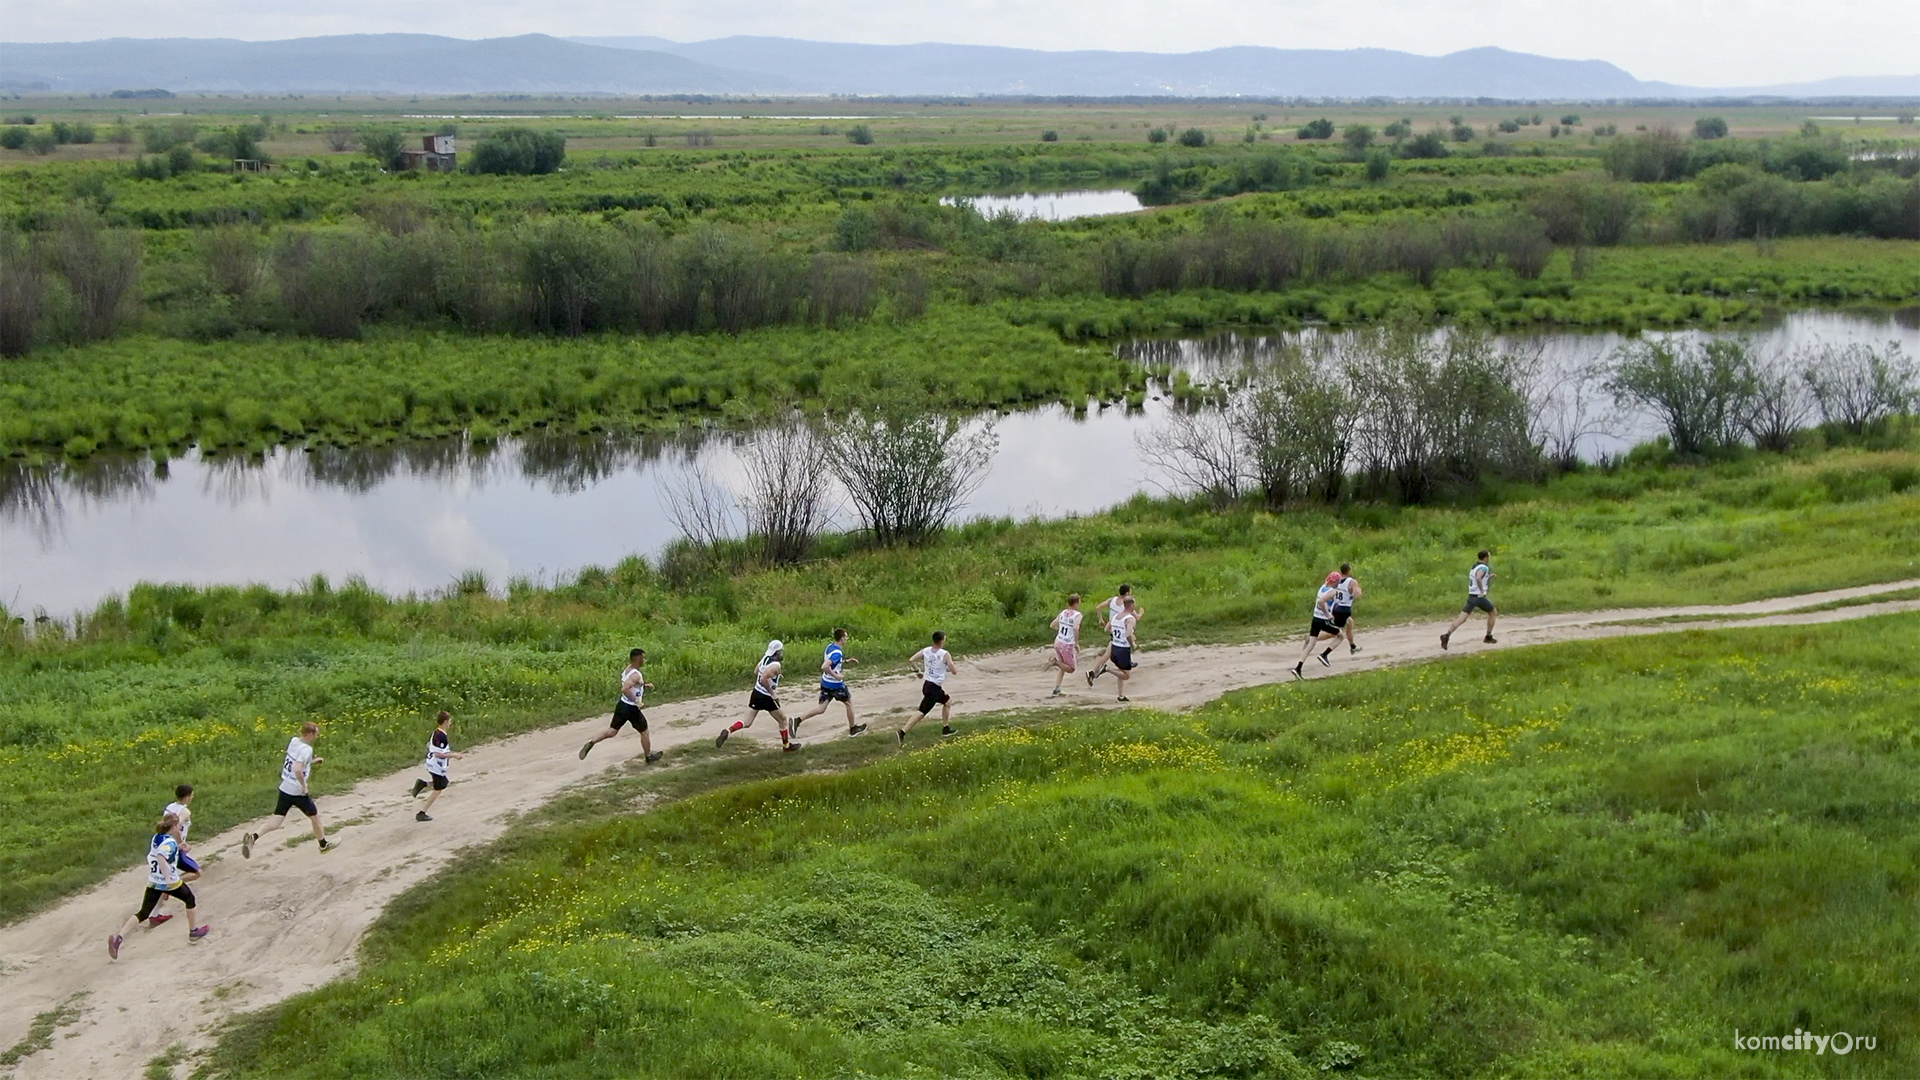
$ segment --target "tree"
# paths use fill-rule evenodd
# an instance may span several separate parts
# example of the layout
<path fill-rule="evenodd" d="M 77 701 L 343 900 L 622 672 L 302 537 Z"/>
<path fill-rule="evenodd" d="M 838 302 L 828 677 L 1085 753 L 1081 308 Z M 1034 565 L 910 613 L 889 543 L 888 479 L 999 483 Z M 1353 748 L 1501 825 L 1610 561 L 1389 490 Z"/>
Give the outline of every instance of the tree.
<path fill-rule="evenodd" d="M 370 127 L 362 128 L 359 134 L 359 142 L 364 152 L 389 171 L 398 171 L 403 165 L 402 150 L 404 146 L 404 135 L 399 130 L 388 127 Z"/>
<path fill-rule="evenodd" d="M 815 428 L 799 418 L 788 418 L 758 428 L 739 448 L 744 477 L 737 499 L 745 517 L 749 541 L 758 539 L 765 562 L 775 565 L 796 563 L 807 555 L 825 525 L 832 508 L 829 501 L 829 467 L 826 444 Z"/>
<path fill-rule="evenodd" d="M 1296 497 L 1317 497 L 1331 503 L 1341 497 L 1353 436 L 1352 403 L 1342 376 L 1298 352 L 1281 357 L 1273 372 L 1257 381 L 1234 404 L 1233 415 L 1254 480 L 1269 506 L 1277 507 Z"/>
<path fill-rule="evenodd" d="M 1824 422 L 1839 427 L 1854 435 L 1861 435 L 1878 422 L 1909 408 L 1916 400 L 1916 370 L 1897 343 L 1891 343 L 1884 352 L 1858 342 L 1840 346 L 1825 344 L 1809 349 L 1799 357 L 1805 383 L 1812 392 Z"/>
<path fill-rule="evenodd" d="M 1357 161 L 1363 159 L 1368 149 L 1373 143 L 1375 136 L 1374 130 L 1367 124 L 1350 124 L 1343 130 L 1342 137 L 1348 151 Z"/>
<path fill-rule="evenodd" d="M 565 159 L 565 137 L 557 132 L 542 132 L 520 127 L 497 129 L 478 142 L 468 156 L 467 169 L 475 174 L 520 175 L 543 175 L 558 171 Z"/>
<path fill-rule="evenodd" d="M 1746 427 L 1758 447 L 1764 450 L 1783 452 L 1791 448 L 1793 437 L 1804 424 L 1812 410 L 1801 371 L 1797 370 L 1797 359 L 1776 351 L 1768 360 L 1756 362 L 1754 366 L 1754 395 Z"/>
<path fill-rule="evenodd" d="M 1243 460 L 1243 442 L 1230 419 L 1223 411 L 1202 408 L 1176 410 L 1162 424 L 1137 434 L 1134 441 L 1146 463 L 1166 477 L 1175 494 L 1199 494 L 1218 507 L 1226 506 L 1239 497 L 1246 472 Z"/>
<path fill-rule="evenodd" d="M 1617 351 L 1605 386 L 1620 405 L 1646 408 L 1662 420 L 1676 454 L 1696 457 L 1737 445 L 1751 415 L 1757 391 L 1757 373 L 1745 342 L 1724 339 L 1700 343 L 1672 340 L 1637 342 Z"/>
<path fill-rule="evenodd" d="M 1697 139 L 1710 140 L 1726 137 L 1729 130 L 1727 123 L 1722 117 L 1700 117 L 1694 123 L 1694 134 Z"/>
<path fill-rule="evenodd" d="M 1376 148 L 1367 155 L 1365 175 L 1368 181 L 1377 183 L 1387 179 L 1390 171 L 1390 155 L 1385 148 Z"/>
<path fill-rule="evenodd" d="M 1322 140 L 1329 139 L 1334 135 L 1335 127 L 1331 121 L 1323 117 L 1309 122 L 1298 129 L 1296 137 L 1300 140 Z"/>
<path fill-rule="evenodd" d="M 1203 129 L 1196 127 L 1190 127 L 1181 133 L 1178 140 L 1181 145 L 1192 148 L 1205 147 L 1211 139 Z"/>
<path fill-rule="evenodd" d="M 984 480 L 998 442 L 990 426 L 971 428 L 959 417 L 923 411 L 905 400 L 862 408 L 829 423 L 827 430 L 831 470 L 846 489 L 858 515 L 875 540 L 883 544 L 920 541 L 943 527 Z"/>

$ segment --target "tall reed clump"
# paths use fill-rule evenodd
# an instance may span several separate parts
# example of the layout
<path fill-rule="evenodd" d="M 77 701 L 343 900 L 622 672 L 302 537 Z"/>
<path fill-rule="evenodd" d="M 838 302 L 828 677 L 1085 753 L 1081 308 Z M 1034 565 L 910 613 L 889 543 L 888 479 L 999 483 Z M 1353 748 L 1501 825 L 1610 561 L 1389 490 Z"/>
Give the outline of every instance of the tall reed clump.
<path fill-rule="evenodd" d="M 32 240 L 10 227 L 0 227 L 0 357 L 21 357 L 31 351 L 39 334 L 46 289 L 45 271 Z"/>
<path fill-rule="evenodd" d="M 53 227 L 43 234 L 42 257 L 64 286 L 62 314 L 68 338 L 82 342 L 103 340 L 114 336 L 135 312 L 142 266 L 142 239 L 136 230 L 109 228 L 97 212 L 76 204 L 58 219 Z"/>

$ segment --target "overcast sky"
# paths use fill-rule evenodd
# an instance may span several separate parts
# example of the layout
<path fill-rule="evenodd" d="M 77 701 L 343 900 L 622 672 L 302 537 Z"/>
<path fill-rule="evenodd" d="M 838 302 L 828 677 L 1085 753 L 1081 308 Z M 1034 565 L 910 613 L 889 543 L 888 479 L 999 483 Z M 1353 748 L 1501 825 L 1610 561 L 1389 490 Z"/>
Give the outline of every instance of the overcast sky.
<path fill-rule="evenodd" d="M 1373 0 L 337 0 L 0 0 L 0 40 L 67 41 L 115 37 L 224 37 L 268 39 L 339 33 L 420 32 L 475 38 L 538 32 L 562 36 L 650 34 L 684 42 L 744 33 L 879 43 L 938 41 L 1054 49 L 1093 48 L 1178 52 L 1241 44 L 1307 48 L 1386 47 L 1433 55 L 1486 44 L 1564 58 L 1609 60 L 1641 78 L 1705 86 L 1758 85 L 1838 76 L 1920 74 L 1920 0 Z"/>

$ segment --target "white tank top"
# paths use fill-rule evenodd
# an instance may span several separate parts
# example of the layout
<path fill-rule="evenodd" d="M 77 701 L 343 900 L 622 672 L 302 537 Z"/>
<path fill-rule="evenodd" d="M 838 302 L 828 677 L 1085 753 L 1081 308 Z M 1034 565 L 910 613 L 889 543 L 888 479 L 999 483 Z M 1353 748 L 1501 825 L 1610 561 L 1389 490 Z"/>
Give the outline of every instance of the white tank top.
<path fill-rule="evenodd" d="M 1470 596 L 1487 596 L 1491 570 L 1486 563 L 1477 563 L 1469 572 L 1468 588 Z"/>
<path fill-rule="evenodd" d="M 922 650 L 925 672 L 925 681 L 938 685 L 942 684 L 950 671 L 950 654 L 943 648 L 928 647 Z"/>
<path fill-rule="evenodd" d="M 627 680 L 636 674 L 640 670 L 630 666 L 622 674 L 620 700 L 637 708 L 641 706 L 644 693 L 644 678 L 634 680 L 629 689 Z"/>
<path fill-rule="evenodd" d="M 1083 612 L 1070 608 L 1061 610 L 1058 617 L 1059 625 L 1056 638 L 1056 644 L 1065 645 L 1077 645 L 1077 634 L 1084 616 Z"/>
<path fill-rule="evenodd" d="M 1110 622 L 1111 638 L 1111 644 L 1116 647 L 1126 648 L 1131 646 L 1130 634 L 1135 621 L 1135 616 L 1123 613 Z"/>
<path fill-rule="evenodd" d="M 774 662 L 763 658 L 763 662 L 756 670 L 756 688 L 769 697 L 774 696 L 780 680 L 779 673 L 768 676 L 768 670 Z"/>
<path fill-rule="evenodd" d="M 1313 617 L 1330 621 L 1332 617 L 1330 607 L 1337 592 L 1336 588 L 1323 584 L 1318 590 L 1313 610 Z"/>

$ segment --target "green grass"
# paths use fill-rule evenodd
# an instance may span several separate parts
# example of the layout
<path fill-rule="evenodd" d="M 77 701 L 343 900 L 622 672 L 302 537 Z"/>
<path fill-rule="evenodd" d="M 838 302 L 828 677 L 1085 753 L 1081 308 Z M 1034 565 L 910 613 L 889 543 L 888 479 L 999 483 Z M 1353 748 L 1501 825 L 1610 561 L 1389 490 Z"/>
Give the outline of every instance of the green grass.
<path fill-rule="evenodd" d="M 402 897 L 366 939 L 359 974 L 237 1024 L 215 1053 L 215 1072 L 232 1076 L 743 1075 L 1304 1076 L 1350 1066 L 1363 1075 L 1895 1076 L 1920 1070 L 1914 967 L 1920 856 L 1910 825 L 1920 745 L 1910 725 L 1920 616 L 1897 615 L 1840 627 L 1746 629 L 1552 646 L 1237 693 L 1194 713 L 1001 718 L 953 742 L 902 755 L 848 750 L 863 767 L 723 786 L 635 816 L 611 798 L 534 825 Z M 1849 1055 L 1735 1051 L 1733 1037 L 1795 1030 L 1874 1037 Z M 687 771 L 716 784 L 749 755 L 708 755 L 690 767 L 613 785 L 632 797 Z"/>
<path fill-rule="evenodd" d="M 51 1046 L 54 1034 L 59 1028 L 75 1023 L 80 1017 L 79 1003 L 84 996 L 84 992 L 72 996 L 56 1008 L 36 1014 L 26 1035 L 14 1045 L 0 1052 L 0 1068 L 11 1069 L 25 1059 Z"/>
<path fill-rule="evenodd" d="M 1104 515 L 1053 522 L 984 522 L 947 532 L 923 549 L 872 549 L 830 537 L 817 561 L 794 569 L 751 569 L 729 576 L 675 576 L 637 558 L 548 589 L 516 588 L 506 597 L 389 598 L 357 583 L 302 588 L 142 586 L 56 633 L 27 638 L 9 624 L 0 636 L 0 852 L 0 918 L 16 919 L 98 881 L 137 858 L 146 821 L 179 781 L 197 784 L 196 825 L 209 836 L 268 809 L 282 747 L 303 720 L 323 723 L 321 795 L 413 764 L 435 710 L 452 709 L 463 745 L 605 711 L 629 646 L 646 646 L 658 701 L 741 689 L 769 636 L 810 648 L 835 626 L 850 627 L 864 673 L 899 665 L 933 628 L 945 628 L 958 655 L 1047 641 L 1046 623 L 1067 591 L 1102 597 L 1122 579 L 1134 583 L 1146 611 L 1146 646 L 1296 635 L 1307 612 L 1310 583 L 1340 561 L 1353 561 L 1367 588 L 1362 624 L 1451 615 L 1473 550 L 1494 548 L 1503 611 L 1518 613 L 1753 599 L 1920 575 L 1920 456 L 1904 451 L 1830 451 L 1789 459 L 1758 457 L 1708 468 L 1628 469 L 1570 474 L 1547 485 L 1489 493 L 1481 505 L 1416 509 L 1361 505 L 1333 512 L 1307 507 L 1280 513 L 1139 499 Z"/>

